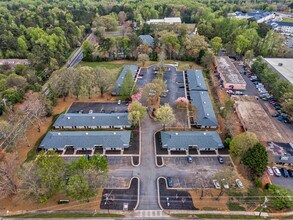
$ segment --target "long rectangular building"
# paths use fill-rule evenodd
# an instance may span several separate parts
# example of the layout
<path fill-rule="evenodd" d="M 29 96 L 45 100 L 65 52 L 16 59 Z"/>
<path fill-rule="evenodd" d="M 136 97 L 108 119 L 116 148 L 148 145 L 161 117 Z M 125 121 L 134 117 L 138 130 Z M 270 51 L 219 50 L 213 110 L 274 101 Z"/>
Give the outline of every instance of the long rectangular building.
<path fill-rule="evenodd" d="M 235 66 L 231 61 L 229 57 L 225 56 L 220 56 L 216 58 L 216 63 L 218 73 L 219 72 L 222 82 L 223 80 L 223 85 L 225 89 L 245 90 L 246 90 L 246 83 L 245 81 Z"/>
<path fill-rule="evenodd" d="M 191 104 L 195 109 L 190 112 L 190 124 L 195 127 L 200 128 L 217 128 L 218 124 L 217 118 L 216 118 L 211 100 L 209 94 L 203 75 L 201 70 L 189 70 L 186 72 L 187 90 L 187 95 L 189 100 Z"/>
<path fill-rule="evenodd" d="M 130 147 L 130 141 L 131 131 L 68 131 L 66 132 L 48 132 L 44 138 L 39 146 L 39 150 L 55 150 L 62 151 L 68 148 L 76 150 L 93 150 L 97 149 L 116 150 L 121 150 Z"/>
<path fill-rule="evenodd" d="M 162 131 L 161 133 L 160 131 L 161 137 L 162 148 L 164 148 L 168 150 L 169 151 L 187 151 L 191 149 L 203 150 L 205 151 L 216 150 L 220 149 L 224 147 L 220 137 L 218 133 L 215 131 Z"/>
<path fill-rule="evenodd" d="M 120 94 L 120 90 L 124 80 L 125 76 L 128 70 L 129 71 L 130 71 L 133 77 L 135 77 L 138 70 L 138 66 L 134 65 L 125 65 L 118 78 L 116 82 L 116 84 L 115 88 L 112 93 L 112 95 L 118 95 Z"/>
<path fill-rule="evenodd" d="M 87 129 L 110 128 L 116 128 L 120 129 L 125 128 L 129 128 L 131 127 L 131 123 L 129 123 L 128 118 L 128 113 L 102 113 L 82 114 L 67 113 L 65 114 L 61 114 L 53 124 L 53 128 L 58 129 Z"/>

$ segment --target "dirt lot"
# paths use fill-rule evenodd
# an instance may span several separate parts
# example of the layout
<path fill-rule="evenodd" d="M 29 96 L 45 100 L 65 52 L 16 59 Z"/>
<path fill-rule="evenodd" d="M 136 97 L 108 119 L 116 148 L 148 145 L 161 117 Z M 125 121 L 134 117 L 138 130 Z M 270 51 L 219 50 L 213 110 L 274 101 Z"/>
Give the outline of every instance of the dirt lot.
<path fill-rule="evenodd" d="M 262 142 L 268 142 L 273 141 L 278 142 L 282 142 L 283 138 L 271 120 L 271 119 L 264 110 L 258 101 L 254 96 L 232 96 L 232 98 L 235 102 L 236 107 L 236 111 L 245 129 L 248 131 L 255 133 Z"/>
<path fill-rule="evenodd" d="M 203 195 L 202 199 L 200 199 L 201 195 L 201 191 L 199 188 L 198 190 L 194 190 L 188 191 L 192 198 L 192 199 L 194 206 L 201 210 L 211 210 L 228 211 L 227 205 L 228 199 L 225 194 L 217 200 L 216 199 L 219 194 L 220 191 L 216 189 L 204 189 L 203 191 Z"/>

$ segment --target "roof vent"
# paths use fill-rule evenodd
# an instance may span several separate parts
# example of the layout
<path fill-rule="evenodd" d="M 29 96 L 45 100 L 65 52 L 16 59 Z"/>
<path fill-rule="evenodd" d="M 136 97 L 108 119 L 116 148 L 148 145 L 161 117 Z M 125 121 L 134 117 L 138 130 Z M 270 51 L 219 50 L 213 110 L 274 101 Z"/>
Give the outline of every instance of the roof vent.
<path fill-rule="evenodd" d="M 175 134 L 176 135 L 178 135 L 177 131 Z"/>
<path fill-rule="evenodd" d="M 67 119 L 70 119 L 70 117 L 67 117 Z"/>
<path fill-rule="evenodd" d="M 84 133 L 87 135 L 88 135 L 88 132 Z"/>
<path fill-rule="evenodd" d="M 278 66 L 283 66 L 283 63 L 278 63 Z"/>
<path fill-rule="evenodd" d="M 113 132 L 114 135 L 116 135 L 116 132 Z"/>
<path fill-rule="evenodd" d="M 208 116 L 209 116 L 209 113 L 205 114 Z"/>
<path fill-rule="evenodd" d="M 61 133 L 58 133 L 58 135 L 61 135 Z"/>
<path fill-rule="evenodd" d="M 200 93 L 205 94 L 203 92 Z"/>
<path fill-rule="evenodd" d="M 205 135 L 206 135 L 206 132 L 202 133 Z"/>
<path fill-rule="evenodd" d="M 118 119 L 121 117 L 117 116 L 117 120 Z"/>
<path fill-rule="evenodd" d="M 95 119 L 94 115 L 92 118 L 93 119 Z"/>
<path fill-rule="evenodd" d="M 203 103 L 206 104 L 205 100 Z"/>

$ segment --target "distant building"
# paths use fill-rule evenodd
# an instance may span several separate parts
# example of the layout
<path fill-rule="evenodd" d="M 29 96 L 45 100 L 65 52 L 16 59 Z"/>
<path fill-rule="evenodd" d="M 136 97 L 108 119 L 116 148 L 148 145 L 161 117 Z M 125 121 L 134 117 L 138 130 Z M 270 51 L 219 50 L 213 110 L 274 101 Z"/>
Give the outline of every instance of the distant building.
<path fill-rule="evenodd" d="M 275 14 L 272 12 L 266 12 L 262 10 L 251 10 L 253 11 L 249 13 L 245 13 L 243 12 L 237 11 L 233 13 L 228 14 L 229 16 L 237 19 L 247 19 L 254 20 L 258 23 L 262 23 L 270 20 L 275 18 Z"/>
<path fill-rule="evenodd" d="M 275 72 L 279 74 L 280 78 L 289 82 L 293 85 L 293 58 L 263 58 L 263 60 L 267 63 L 269 68 Z"/>
<path fill-rule="evenodd" d="M 100 113 L 84 114 L 69 113 L 65 114 L 61 114 L 54 123 L 52 128 L 59 129 L 85 129 L 112 128 L 121 129 L 125 128 L 129 128 L 132 126 L 131 125 L 128 120 L 128 113 Z"/>
<path fill-rule="evenodd" d="M 101 150 L 99 149 L 108 150 L 122 150 L 130 147 L 130 141 L 131 131 L 65 131 L 63 132 L 48 132 L 44 138 L 39 146 L 39 150 L 63 151 L 67 149 L 72 149 L 75 151 L 79 150 L 84 151 Z"/>
<path fill-rule="evenodd" d="M 289 143 L 270 142 L 268 143 L 268 147 L 269 151 L 273 154 L 274 161 L 276 164 L 287 165 L 293 165 L 293 142 Z"/>
<path fill-rule="evenodd" d="M 219 149 L 224 148 L 223 144 L 219 135 L 216 131 L 162 131 L 160 132 L 161 138 L 161 147 L 168 150 L 169 152 L 172 151 L 182 151 L 197 150 L 200 154 L 200 151 L 215 151 Z"/>
<path fill-rule="evenodd" d="M 267 24 L 271 25 L 274 30 L 279 32 L 285 35 L 291 35 L 292 37 L 293 31 L 293 23 L 289 22 L 275 21 L 270 21 L 272 22 L 267 22 Z"/>
<path fill-rule="evenodd" d="M 186 75 L 186 81 L 187 97 L 192 105 L 196 108 L 194 112 L 192 110 L 190 113 L 190 122 L 191 126 L 199 128 L 217 128 L 218 122 L 214 112 L 212 104 L 203 75 L 201 70 L 187 70 Z"/>
<path fill-rule="evenodd" d="M 225 89 L 245 90 L 246 90 L 246 83 L 245 81 L 235 66 L 231 61 L 229 57 L 225 56 L 218 56 L 216 59 L 216 63 L 217 71 L 219 72 L 222 82 L 223 80 L 223 85 Z"/>
<path fill-rule="evenodd" d="M 134 65 L 125 65 L 118 78 L 116 82 L 116 85 L 114 91 L 113 90 L 112 95 L 118 95 L 120 94 L 120 90 L 125 76 L 127 71 L 130 70 L 133 77 L 135 77 L 137 73 L 138 69 L 138 66 Z"/>
<path fill-rule="evenodd" d="M 151 19 L 146 22 L 148 24 L 157 24 L 162 23 L 169 24 L 182 23 L 182 22 L 180 17 L 166 17 L 163 19 Z"/>
<path fill-rule="evenodd" d="M 154 38 L 150 35 L 140 35 L 139 37 L 142 43 L 150 47 L 153 47 L 154 45 Z"/>
<path fill-rule="evenodd" d="M 28 65 L 30 64 L 28 60 L 26 59 L 0 59 L 0 66 L 4 65 L 5 64 L 9 64 L 11 66 L 18 65 L 16 64 Z"/>

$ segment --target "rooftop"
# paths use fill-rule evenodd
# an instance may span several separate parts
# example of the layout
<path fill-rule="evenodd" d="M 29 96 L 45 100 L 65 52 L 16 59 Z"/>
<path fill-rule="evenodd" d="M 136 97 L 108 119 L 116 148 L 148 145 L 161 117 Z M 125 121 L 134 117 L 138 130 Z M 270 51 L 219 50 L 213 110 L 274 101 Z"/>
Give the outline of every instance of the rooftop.
<path fill-rule="evenodd" d="M 213 126 L 217 127 L 218 123 L 217 119 L 214 112 L 210 97 L 208 91 L 190 91 L 190 95 L 191 103 L 196 109 L 196 111 L 193 117 L 194 118 L 194 122 L 203 126 L 209 126 L 207 127 Z"/>
<path fill-rule="evenodd" d="M 45 149 L 51 149 L 55 148 L 59 149 L 63 149 L 67 146 L 72 146 L 76 149 L 80 149 L 85 148 L 89 150 L 93 149 L 96 146 L 101 146 L 104 148 L 129 148 L 130 137 L 131 131 L 81 131 L 83 132 L 76 131 L 71 132 L 48 132 L 42 141 L 39 147 Z"/>
<path fill-rule="evenodd" d="M 280 163 L 293 163 L 293 143 L 284 143 L 274 142 L 270 142 L 269 144 L 268 142 L 268 147 L 269 151 L 273 154 L 275 158 L 275 162 Z"/>
<path fill-rule="evenodd" d="M 113 93 L 117 95 L 119 95 L 120 91 L 120 89 L 124 80 L 124 78 L 126 74 L 127 71 L 130 70 L 132 74 L 133 77 L 135 77 L 135 75 L 138 69 L 138 66 L 134 65 L 125 65 L 118 78 L 116 82 L 116 86 Z"/>
<path fill-rule="evenodd" d="M 162 131 L 161 134 L 162 147 L 165 148 L 180 148 L 189 149 L 189 146 L 196 146 L 199 148 L 206 148 L 215 149 L 222 148 L 224 147 L 220 138 L 219 134 L 215 131 L 180 131 L 176 132 L 166 131 Z"/>
<path fill-rule="evenodd" d="M 179 17 L 166 17 L 163 19 L 151 19 L 147 21 L 147 24 L 151 24 L 162 23 L 171 23 L 169 24 L 176 23 L 181 23 L 181 18 Z"/>
<path fill-rule="evenodd" d="M 283 79 L 289 81 L 292 85 L 293 83 L 293 58 L 263 58 L 269 65 L 269 67 L 283 76 Z"/>
<path fill-rule="evenodd" d="M 207 87 L 202 73 L 202 70 L 187 70 L 187 74 L 189 90 L 206 91 L 207 91 Z"/>
<path fill-rule="evenodd" d="M 240 74 L 236 67 L 234 65 L 229 58 L 230 57 L 224 56 L 218 56 L 216 59 L 217 67 L 219 71 L 220 71 L 224 78 L 226 83 L 237 84 L 246 84 L 245 80 L 243 78 Z"/>
<path fill-rule="evenodd" d="M 154 46 L 154 38 L 150 35 L 140 35 L 139 38 L 141 39 L 142 43 L 147 45 L 151 47 Z"/>
<path fill-rule="evenodd" d="M 81 126 L 130 126 L 130 124 L 128 121 L 128 113 L 114 113 L 110 114 L 102 113 L 82 114 L 66 113 L 68 114 L 63 114 L 59 116 L 53 125 L 54 127 L 59 126 L 57 127 L 65 126 L 63 127 L 70 126 L 68 127 Z"/>

